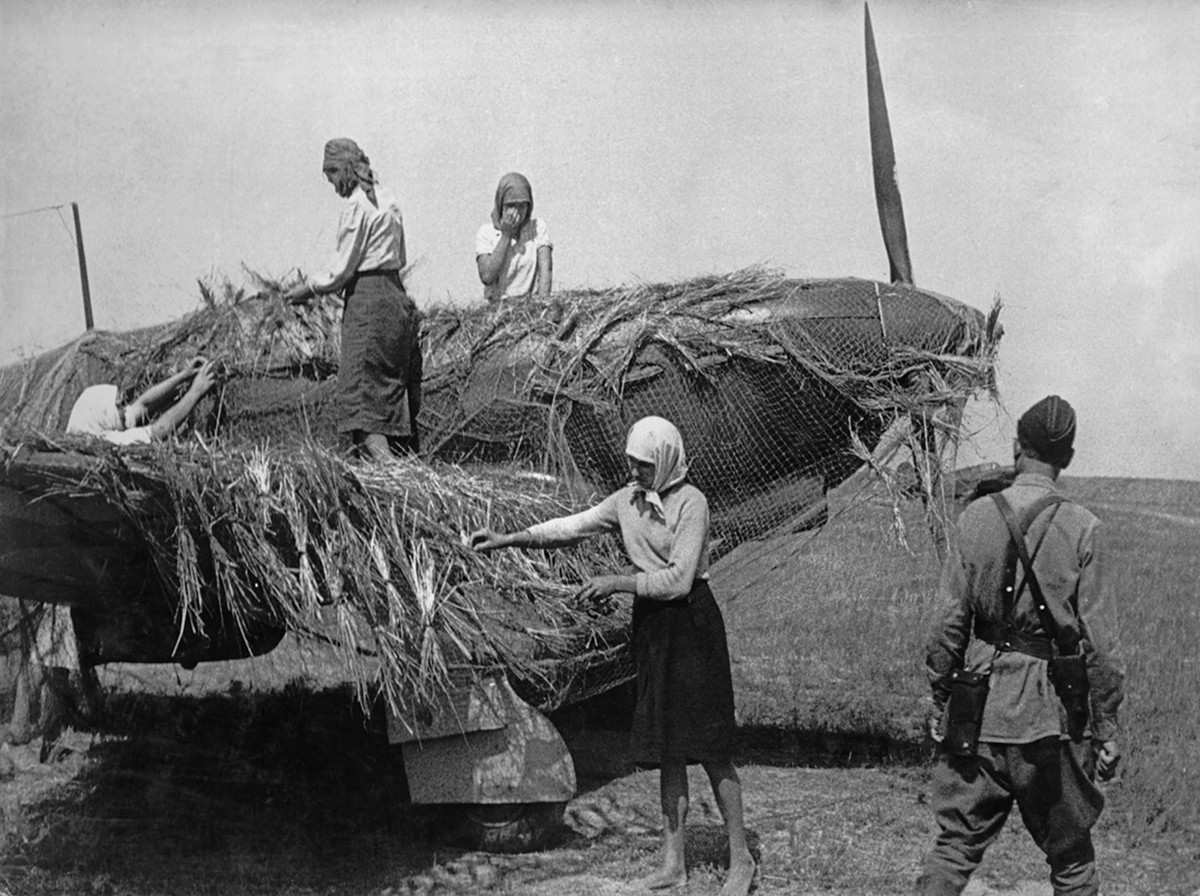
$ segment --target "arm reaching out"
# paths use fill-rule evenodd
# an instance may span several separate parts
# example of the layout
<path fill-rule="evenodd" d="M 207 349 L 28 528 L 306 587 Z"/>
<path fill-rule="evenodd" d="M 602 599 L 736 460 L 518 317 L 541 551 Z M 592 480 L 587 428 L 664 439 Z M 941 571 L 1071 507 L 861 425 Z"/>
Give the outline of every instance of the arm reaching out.
<path fill-rule="evenodd" d="M 215 365 L 212 361 L 203 361 L 202 365 L 196 370 L 190 387 L 183 397 L 165 411 L 150 424 L 151 439 L 159 440 L 171 435 L 187 418 L 201 398 L 212 388 L 216 381 Z"/>
<path fill-rule="evenodd" d="M 527 529 L 516 533 L 500 533 L 488 528 L 483 528 L 472 533 L 469 538 L 470 548 L 480 552 L 489 552 L 510 547 L 529 547 L 532 543 L 532 539 Z"/>
<path fill-rule="evenodd" d="M 509 547 L 528 547 L 534 543 L 534 539 L 528 530 L 507 534 L 484 528 L 476 531 L 469 536 L 469 544 L 475 551 L 488 552 Z M 632 575 L 607 575 L 590 578 L 579 591 L 579 598 L 592 601 L 600 601 L 612 594 L 620 592 L 634 594 L 636 587 L 636 577 Z"/>
<path fill-rule="evenodd" d="M 127 426 L 140 425 L 155 414 L 163 406 L 172 400 L 182 385 L 193 379 L 196 375 L 208 362 L 205 358 L 198 356 L 191 361 L 187 367 L 146 389 L 127 407 L 125 413 Z"/>

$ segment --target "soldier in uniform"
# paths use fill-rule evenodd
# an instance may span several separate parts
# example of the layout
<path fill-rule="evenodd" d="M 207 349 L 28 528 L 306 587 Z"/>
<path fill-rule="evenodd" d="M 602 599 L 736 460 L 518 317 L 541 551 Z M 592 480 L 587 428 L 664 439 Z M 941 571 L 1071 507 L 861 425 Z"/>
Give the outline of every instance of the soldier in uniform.
<path fill-rule="evenodd" d="M 941 613 L 929 639 L 926 663 L 934 700 L 930 731 L 940 748 L 932 783 L 932 802 L 940 831 L 922 866 L 915 892 L 924 896 L 961 893 L 1016 802 L 1028 831 L 1045 855 L 1056 896 L 1097 894 L 1099 883 L 1090 831 L 1101 811 L 1104 800 L 1093 779 L 1109 780 L 1119 760 L 1117 711 L 1123 697 L 1123 673 L 1116 660 L 1100 584 L 1096 516 L 1061 496 L 1055 481 L 1074 456 L 1075 413 L 1067 402 L 1054 394 L 1036 403 L 1019 420 L 1015 445 L 1016 480 L 1000 494 L 974 500 L 961 516 L 959 547 L 951 553 L 943 569 L 940 587 Z M 1066 675 L 1049 672 L 1056 658 L 1071 650 L 1082 657 L 1090 694 L 1073 702 L 1057 693 Z M 966 745 L 951 719 L 962 705 L 982 707 L 967 728 Z M 1003 498 L 1017 533 L 1024 529 L 1024 560 L 997 497 Z M 975 682 L 975 700 L 955 689 L 963 682 Z M 1023 573 L 1026 559 L 1033 568 L 1032 580 Z"/>

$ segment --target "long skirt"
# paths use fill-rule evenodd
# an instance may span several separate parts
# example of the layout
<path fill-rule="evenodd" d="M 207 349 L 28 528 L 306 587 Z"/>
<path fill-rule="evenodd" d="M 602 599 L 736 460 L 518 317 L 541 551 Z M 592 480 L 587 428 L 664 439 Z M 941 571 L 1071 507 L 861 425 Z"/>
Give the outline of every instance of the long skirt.
<path fill-rule="evenodd" d="M 640 598 L 633 603 L 632 637 L 637 679 L 637 699 L 631 734 L 631 752 L 634 763 L 653 767 L 668 759 L 696 763 L 728 761 L 732 755 L 735 724 L 733 694 L 728 650 L 722 614 L 706 581 L 699 580 L 685 598 L 669 601 Z"/>
<path fill-rule="evenodd" d="M 419 331 L 420 316 L 414 302 L 406 295 L 397 271 L 359 272 L 346 287 L 341 336 L 341 355 L 337 380 L 338 430 L 342 433 L 360 431 L 404 438 L 414 435 L 416 410 L 419 405 L 421 362 Z"/>

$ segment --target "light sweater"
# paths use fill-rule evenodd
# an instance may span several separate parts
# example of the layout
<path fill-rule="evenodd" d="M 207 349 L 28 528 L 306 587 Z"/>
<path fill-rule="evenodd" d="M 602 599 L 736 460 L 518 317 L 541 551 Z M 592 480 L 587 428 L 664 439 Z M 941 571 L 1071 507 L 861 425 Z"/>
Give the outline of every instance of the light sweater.
<path fill-rule="evenodd" d="M 709 514 L 707 499 L 701 491 L 689 483 L 684 483 L 661 495 L 664 515 L 645 500 L 643 490 L 635 484 L 626 485 L 592 508 L 576 514 L 547 521 L 529 528 L 534 547 L 552 547 L 571 544 L 597 533 L 620 531 L 628 557 L 637 569 L 635 595 L 641 597 L 668 600 L 688 595 L 696 580 L 706 579 L 708 566 Z"/>

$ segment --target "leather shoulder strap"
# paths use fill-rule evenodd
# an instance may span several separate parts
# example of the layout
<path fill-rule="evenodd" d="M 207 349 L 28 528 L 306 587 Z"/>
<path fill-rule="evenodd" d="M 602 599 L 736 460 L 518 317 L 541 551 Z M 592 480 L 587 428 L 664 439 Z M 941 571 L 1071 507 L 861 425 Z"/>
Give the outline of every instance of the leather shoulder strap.
<path fill-rule="evenodd" d="M 1074 645 L 1064 645 L 1059 642 L 1059 631 L 1049 610 L 1032 566 L 1032 561 L 1025 542 L 1025 536 L 1029 528 L 1046 508 L 1066 502 L 1066 498 L 1056 494 L 1047 495 L 1032 504 L 1025 512 L 1019 521 L 1012 508 L 1000 492 L 990 496 L 996 505 L 1009 530 L 1012 541 L 1025 572 L 1025 580 L 1029 586 L 1042 626 L 1061 652 L 1069 654 L 1074 652 Z"/>

